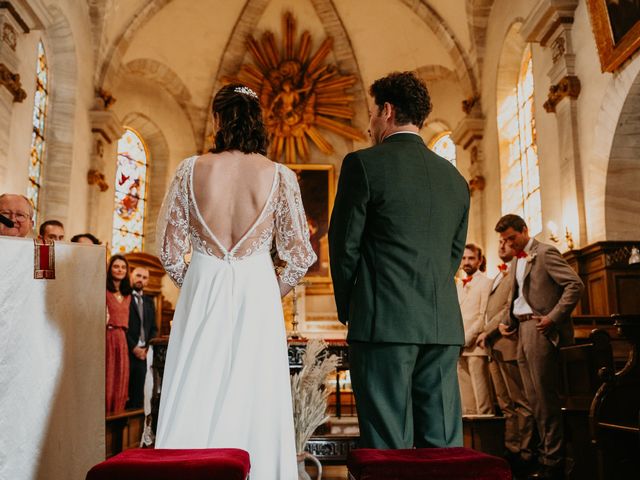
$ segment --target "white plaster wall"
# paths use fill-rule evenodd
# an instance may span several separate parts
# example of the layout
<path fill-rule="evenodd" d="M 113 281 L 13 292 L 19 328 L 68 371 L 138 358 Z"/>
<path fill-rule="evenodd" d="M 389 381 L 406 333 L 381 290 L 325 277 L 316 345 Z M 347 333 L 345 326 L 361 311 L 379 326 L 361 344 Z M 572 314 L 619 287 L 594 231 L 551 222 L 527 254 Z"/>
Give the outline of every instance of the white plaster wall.
<path fill-rule="evenodd" d="M 365 0 L 339 0 L 334 2 L 350 37 L 366 89 L 375 80 L 393 71 L 413 70 L 425 65 L 441 65 L 454 71 L 454 64 L 444 47 L 427 25 L 402 3 L 397 1 L 372 2 Z"/>
<path fill-rule="evenodd" d="M 124 64 L 138 58 L 149 58 L 169 66 L 182 80 L 191 94 L 195 104 L 202 108 L 208 108 L 210 97 L 219 63 L 230 34 L 245 2 L 229 0 L 199 0 L 195 2 L 188 0 L 173 0 L 164 7 L 136 33 L 123 59 Z"/>

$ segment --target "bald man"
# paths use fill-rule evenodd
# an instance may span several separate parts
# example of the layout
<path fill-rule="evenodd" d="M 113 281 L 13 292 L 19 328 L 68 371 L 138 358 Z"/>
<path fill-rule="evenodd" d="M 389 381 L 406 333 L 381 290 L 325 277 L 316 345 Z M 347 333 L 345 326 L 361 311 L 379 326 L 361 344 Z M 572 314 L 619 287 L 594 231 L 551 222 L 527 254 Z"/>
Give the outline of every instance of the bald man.
<path fill-rule="evenodd" d="M 33 208 L 29 200 L 25 196 L 16 194 L 6 194 L 0 195 L 0 214 L 12 221 L 15 225 L 11 228 L 1 223 L 0 224 L 0 235 L 4 236 L 21 237 L 26 237 L 33 233 Z"/>

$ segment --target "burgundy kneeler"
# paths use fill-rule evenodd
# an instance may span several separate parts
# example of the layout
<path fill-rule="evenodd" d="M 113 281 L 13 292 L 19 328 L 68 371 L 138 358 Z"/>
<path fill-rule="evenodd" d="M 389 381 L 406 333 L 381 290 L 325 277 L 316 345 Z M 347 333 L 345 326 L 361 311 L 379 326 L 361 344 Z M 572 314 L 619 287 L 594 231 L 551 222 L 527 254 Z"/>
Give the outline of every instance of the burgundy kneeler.
<path fill-rule="evenodd" d="M 140 480 L 144 479 L 155 480 L 246 480 L 250 469 L 249 453 L 240 449 L 221 449 L 133 449 L 127 450 L 95 466 L 87 473 L 86 480 Z"/>
<path fill-rule="evenodd" d="M 358 449 L 351 451 L 347 463 L 351 480 L 508 480 L 512 480 L 511 471 L 509 465 L 504 459 L 492 456 L 466 448 L 422 448 L 420 449 L 384 450 L 370 449 Z"/>

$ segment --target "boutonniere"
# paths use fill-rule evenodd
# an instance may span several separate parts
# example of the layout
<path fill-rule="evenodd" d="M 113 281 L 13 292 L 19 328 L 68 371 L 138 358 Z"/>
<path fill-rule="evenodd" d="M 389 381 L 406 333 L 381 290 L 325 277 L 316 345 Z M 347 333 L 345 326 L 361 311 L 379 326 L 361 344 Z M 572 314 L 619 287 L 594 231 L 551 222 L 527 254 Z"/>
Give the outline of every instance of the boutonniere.
<path fill-rule="evenodd" d="M 529 255 L 526 260 L 528 264 L 534 261 L 537 255 L 537 253 L 533 253 Z"/>

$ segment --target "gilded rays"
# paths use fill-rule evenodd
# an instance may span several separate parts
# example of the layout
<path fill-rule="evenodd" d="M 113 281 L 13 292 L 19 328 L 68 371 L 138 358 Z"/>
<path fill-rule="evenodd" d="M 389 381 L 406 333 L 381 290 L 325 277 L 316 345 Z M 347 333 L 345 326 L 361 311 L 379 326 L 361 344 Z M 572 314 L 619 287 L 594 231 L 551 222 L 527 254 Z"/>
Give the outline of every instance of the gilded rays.
<path fill-rule="evenodd" d="M 349 125 L 348 121 L 355 115 L 351 105 L 354 98 L 347 90 L 356 83 L 355 75 L 342 75 L 335 66 L 325 62 L 332 49 L 332 38 L 326 38 L 313 54 L 311 36 L 308 31 L 303 32 L 296 45 L 296 23 L 291 13 L 285 13 L 283 17 L 283 38 L 279 49 L 273 32 L 266 31 L 259 42 L 251 35 L 247 41 L 247 47 L 255 63 L 243 65 L 236 79 L 256 91 L 259 95 L 270 140 L 270 157 L 275 160 L 281 160 L 283 156 L 286 163 L 294 163 L 299 160 L 308 161 L 310 153 L 310 140 L 323 154 L 331 154 L 334 148 L 320 130 L 324 129 L 353 140 L 364 140 L 364 135 L 357 129 Z"/>

